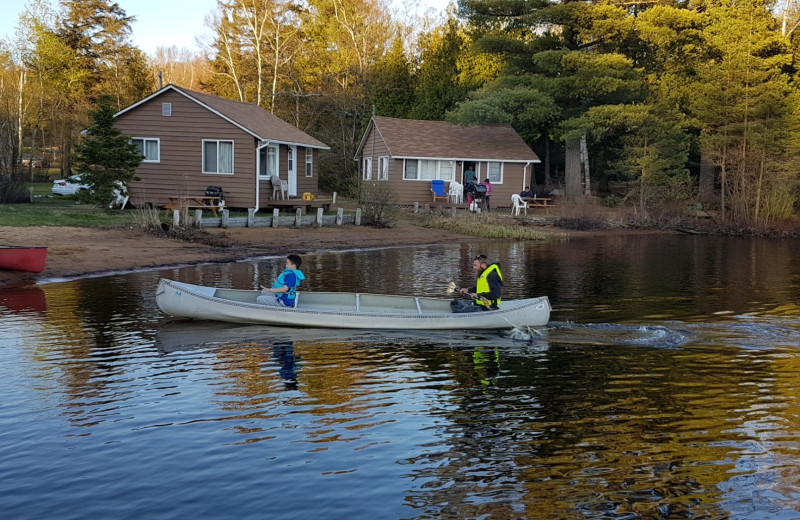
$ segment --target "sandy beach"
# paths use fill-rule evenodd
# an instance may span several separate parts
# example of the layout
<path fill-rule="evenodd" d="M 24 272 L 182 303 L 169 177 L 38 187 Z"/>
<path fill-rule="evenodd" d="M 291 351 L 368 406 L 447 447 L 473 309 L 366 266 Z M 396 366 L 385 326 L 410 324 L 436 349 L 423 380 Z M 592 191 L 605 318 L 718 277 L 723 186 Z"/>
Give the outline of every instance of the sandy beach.
<path fill-rule="evenodd" d="M 7 245 L 48 246 L 47 267 L 41 273 L 28 273 L 0 270 L 0 287 L 25 285 L 55 278 L 72 277 L 101 273 L 189 264 L 232 261 L 253 257 L 287 254 L 292 251 L 300 254 L 316 251 L 459 242 L 473 238 L 424 227 L 401 219 L 394 228 L 381 229 L 364 226 L 351 226 L 312 228 L 249 228 L 211 229 L 206 232 L 227 234 L 233 244 L 228 247 L 219 247 L 156 236 L 134 229 L 109 229 L 66 227 L 0 227 L 0 242 Z"/>

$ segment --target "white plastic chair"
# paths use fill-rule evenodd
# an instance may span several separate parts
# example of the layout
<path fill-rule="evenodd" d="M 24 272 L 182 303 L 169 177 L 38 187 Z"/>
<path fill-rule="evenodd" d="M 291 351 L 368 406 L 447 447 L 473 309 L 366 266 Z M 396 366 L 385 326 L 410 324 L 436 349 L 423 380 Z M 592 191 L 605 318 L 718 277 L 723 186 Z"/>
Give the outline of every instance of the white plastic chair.
<path fill-rule="evenodd" d="M 277 200 L 279 194 L 282 200 L 285 200 L 288 196 L 288 182 L 277 178 L 272 179 L 273 192 L 272 196 L 273 200 Z"/>
<path fill-rule="evenodd" d="M 525 214 L 527 217 L 527 209 L 528 205 L 527 202 L 522 200 L 521 196 L 517 194 L 513 194 L 511 197 L 513 205 L 512 212 L 514 212 L 515 216 L 519 216 L 520 209 L 524 209 Z"/>
<path fill-rule="evenodd" d="M 456 181 L 450 181 L 448 193 L 449 194 L 450 202 L 458 204 L 463 203 L 463 185 L 462 185 Z"/>

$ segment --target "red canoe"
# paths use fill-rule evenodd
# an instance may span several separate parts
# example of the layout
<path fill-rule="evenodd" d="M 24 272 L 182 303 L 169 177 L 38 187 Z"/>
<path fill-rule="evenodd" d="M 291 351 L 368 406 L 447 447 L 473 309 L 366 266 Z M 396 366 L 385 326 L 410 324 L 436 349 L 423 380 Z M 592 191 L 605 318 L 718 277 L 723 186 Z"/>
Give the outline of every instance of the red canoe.
<path fill-rule="evenodd" d="M 47 247 L 0 246 L 0 269 L 33 272 L 40 272 L 44 269 L 47 255 Z"/>

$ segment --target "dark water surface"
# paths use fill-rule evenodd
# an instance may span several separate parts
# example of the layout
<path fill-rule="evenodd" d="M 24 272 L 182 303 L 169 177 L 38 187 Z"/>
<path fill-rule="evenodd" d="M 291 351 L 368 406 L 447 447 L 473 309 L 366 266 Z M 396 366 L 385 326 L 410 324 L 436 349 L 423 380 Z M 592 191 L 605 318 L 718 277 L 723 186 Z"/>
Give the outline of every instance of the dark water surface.
<path fill-rule="evenodd" d="M 506 281 L 505 297 L 547 294 L 554 308 L 550 323 L 526 343 L 505 332 L 384 332 L 292 329 L 168 320 L 155 307 L 154 294 L 159 276 L 211 285 L 252 288 L 278 274 L 281 258 L 47 283 L 30 289 L 0 290 L 0 506 L 3 518 L 254 518 L 287 519 L 481 518 L 492 519 L 677 518 L 800 519 L 800 339 L 800 243 L 792 241 L 674 236 L 642 236 L 546 243 L 493 243 L 318 254 L 305 257 L 306 288 L 440 296 L 449 281 L 470 282 L 469 261 L 479 251 L 501 260 Z"/>

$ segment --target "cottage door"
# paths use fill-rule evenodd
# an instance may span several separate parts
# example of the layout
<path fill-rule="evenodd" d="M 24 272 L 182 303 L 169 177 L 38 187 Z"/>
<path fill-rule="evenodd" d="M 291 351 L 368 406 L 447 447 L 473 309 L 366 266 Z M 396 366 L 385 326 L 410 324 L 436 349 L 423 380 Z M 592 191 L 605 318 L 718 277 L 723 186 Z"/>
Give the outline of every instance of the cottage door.
<path fill-rule="evenodd" d="M 289 146 L 288 149 L 288 194 L 290 197 L 297 196 L 297 146 Z"/>

